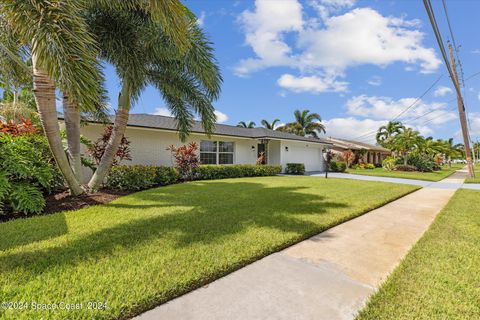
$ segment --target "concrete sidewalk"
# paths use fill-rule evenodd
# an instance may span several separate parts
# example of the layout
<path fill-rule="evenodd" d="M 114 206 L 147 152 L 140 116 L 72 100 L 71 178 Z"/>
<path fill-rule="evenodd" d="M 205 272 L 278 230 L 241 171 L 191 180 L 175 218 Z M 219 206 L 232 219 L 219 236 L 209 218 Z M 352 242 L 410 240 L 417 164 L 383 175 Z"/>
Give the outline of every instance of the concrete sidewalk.
<path fill-rule="evenodd" d="M 376 176 L 371 176 L 355 174 L 343 173 L 332 172 L 327 175 L 331 178 L 337 178 L 358 180 L 369 181 L 373 181 L 393 183 L 414 185 L 424 187 L 440 188 L 447 189 L 451 188 L 455 190 L 459 188 L 480 190 L 480 184 L 464 184 L 464 179 L 453 179 L 452 176 L 438 182 L 434 182 L 421 180 L 402 178 L 396 178 Z M 324 177 L 325 173 L 316 173 L 309 176 Z M 463 169 L 456 171 L 458 172 L 467 173 L 467 169 Z"/>
<path fill-rule="evenodd" d="M 141 315 L 137 319 L 236 319 L 240 320 L 261 319 L 353 319 L 356 313 L 361 309 L 368 298 L 386 278 L 430 225 L 434 218 L 447 203 L 465 177 L 465 172 L 457 172 L 453 176 L 431 185 L 357 218 L 344 223 L 277 253 L 270 255 L 208 285 L 184 295 Z"/>

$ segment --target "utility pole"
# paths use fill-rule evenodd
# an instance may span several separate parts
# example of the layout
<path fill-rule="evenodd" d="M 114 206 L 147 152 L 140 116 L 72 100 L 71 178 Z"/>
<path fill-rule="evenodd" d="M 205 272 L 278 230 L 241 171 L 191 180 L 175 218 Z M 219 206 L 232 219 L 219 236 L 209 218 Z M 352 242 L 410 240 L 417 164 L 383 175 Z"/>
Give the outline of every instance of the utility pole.
<path fill-rule="evenodd" d="M 460 88 L 456 68 L 456 64 L 451 43 L 448 45 L 450 57 L 453 74 L 452 80 L 456 88 L 458 109 L 465 149 L 466 159 L 470 177 L 475 177 L 474 166 L 472 160 L 472 155 L 470 145 L 468 130 L 467 122 L 465 113 L 465 109 L 463 101 L 459 88 Z"/>

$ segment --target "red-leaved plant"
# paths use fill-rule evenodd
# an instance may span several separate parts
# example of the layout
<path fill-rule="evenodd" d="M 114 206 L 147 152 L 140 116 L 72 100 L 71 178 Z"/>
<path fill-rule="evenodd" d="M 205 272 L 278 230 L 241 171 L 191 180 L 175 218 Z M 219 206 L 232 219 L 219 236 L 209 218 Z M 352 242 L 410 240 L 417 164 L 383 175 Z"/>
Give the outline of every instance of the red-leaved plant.
<path fill-rule="evenodd" d="M 10 134 L 14 136 L 26 134 L 35 134 L 39 131 L 38 130 L 37 128 L 33 126 L 31 120 L 27 119 L 23 119 L 22 118 L 21 123 L 16 123 L 12 121 L 7 122 L 5 123 L 1 121 L 0 122 L 0 133 L 6 133 Z"/>
<path fill-rule="evenodd" d="M 355 158 L 355 157 L 354 153 L 350 150 L 345 150 L 343 153 L 343 158 L 347 165 L 347 167 L 350 167 Z"/>
<path fill-rule="evenodd" d="M 185 180 L 193 180 L 195 176 L 198 167 L 200 163 L 200 161 L 197 155 L 198 146 L 194 141 L 189 144 L 178 147 L 172 145 L 166 149 L 171 152 L 173 157 L 175 161 L 175 166 L 179 172 L 181 177 Z"/>
<path fill-rule="evenodd" d="M 101 137 L 88 148 L 88 153 L 94 160 L 97 165 L 99 164 L 107 146 L 109 140 L 112 133 L 113 127 L 111 126 L 107 126 L 104 132 Z M 119 165 L 121 161 L 125 160 L 132 161 L 130 146 L 130 141 L 124 136 L 121 141 L 120 145 L 116 154 L 113 161 L 113 165 Z"/>

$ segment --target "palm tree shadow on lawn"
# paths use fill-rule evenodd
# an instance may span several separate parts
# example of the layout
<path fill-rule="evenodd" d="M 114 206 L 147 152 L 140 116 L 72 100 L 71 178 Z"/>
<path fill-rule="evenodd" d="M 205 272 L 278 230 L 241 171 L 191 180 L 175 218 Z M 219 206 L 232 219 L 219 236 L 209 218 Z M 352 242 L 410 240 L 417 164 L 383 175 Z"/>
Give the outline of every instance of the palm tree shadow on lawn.
<path fill-rule="evenodd" d="M 300 192 L 306 187 L 267 187 L 261 183 L 235 182 L 235 184 L 222 182 L 209 182 L 205 183 L 191 183 L 181 186 L 163 187 L 130 195 L 105 205 L 113 210 L 107 219 L 115 219 L 115 215 L 132 214 L 130 209 L 137 209 L 139 215 L 152 210 L 178 206 L 192 208 L 184 211 L 154 214 L 144 218 L 140 217 L 126 223 L 103 229 L 80 238 L 65 242 L 58 246 L 45 249 L 7 254 L 0 257 L 0 268 L 3 272 L 14 271 L 20 268 L 26 271 L 24 277 L 18 281 L 29 282 L 29 277 L 35 277 L 55 266 L 68 265 L 75 265 L 86 260 L 96 260 L 112 254 L 119 246 L 131 250 L 151 240 L 166 237 L 173 237 L 175 246 L 184 247 L 199 243 L 206 244 L 220 241 L 251 226 L 271 228 L 284 232 L 292 232 L 298 235 L 296 242 L 322 231 L 317 224 L 306 220 L 306 216 L 325 214 L 330 208 L 347 208 L 346 204 L 326 201 L 322 196 Z M 34 232 L 33 228 L 22 232 Z M 276 249 L 288 246 L 284 244 Z M 132 197 L 138 201 L 130 201 Z M 62 224 L 62 218 L 57 223 Z M 33 265 L 35 272 L 31 272 Z"/>

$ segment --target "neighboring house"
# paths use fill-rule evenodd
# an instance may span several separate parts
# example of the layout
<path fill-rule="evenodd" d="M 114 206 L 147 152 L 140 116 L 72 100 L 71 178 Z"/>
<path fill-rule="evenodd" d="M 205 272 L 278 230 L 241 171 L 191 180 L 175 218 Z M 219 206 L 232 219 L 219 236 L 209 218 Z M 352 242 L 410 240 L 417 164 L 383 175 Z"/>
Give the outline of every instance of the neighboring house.
<path fill-rule="evenodd" d="M 329 137 L 331 138 L 325 139 L 332 144 L 332 153 L 341 155 L 345 151 L 350 150 L 355 153 L 355 152 L 359 152 L 363 153 L 362 159 L 364 163 L 381 164 L 384 159 L 392 153 L 389 149 L 384 148 L 380 146 L 359 142 L 350 140 L 335 138 Z"/>
<path fill-rule="evenodd" d="M 131 150 L 132 160 L 124 163 L 151 165 L 173 165 L 172 153 L 166 150 L 170 145 L 179 146 L 191 142 L 196 142 L 199 147 L 199 156 L 202 164 L 255 164 L 261 153 L 265 152 L 265 163 L 279 165 L 284 169 L 287 163 L 303 163 L 307 171 L 324 171 L 324 151 L 332 145 L 324 139 L 311 138 L 262 128 L 256 128 L 250 129 L 227 125 L 216 124 L 214 132 L 209 138 L 205 133 L 199 121 L 195 121 L 186 143 L 179 141 L 175 118 L 165 116 L 144 114 L 130 114 L 128 124 L 125 135 L 131 142 L 130 146 Z M 89 121 L 87 125 L 81 127 L 81 133 L 92 141 L 96 141 L 104 131 L 104 123 Z M 63 122 L 63 118 L 59 117 L 60 121 Z"/>

